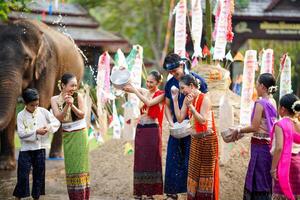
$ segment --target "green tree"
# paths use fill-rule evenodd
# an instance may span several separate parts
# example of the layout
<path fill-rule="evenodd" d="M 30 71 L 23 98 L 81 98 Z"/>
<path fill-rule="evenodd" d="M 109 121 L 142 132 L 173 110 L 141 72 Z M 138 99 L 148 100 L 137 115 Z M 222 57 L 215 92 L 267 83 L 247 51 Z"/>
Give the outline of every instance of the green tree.
<path fill-rule="evenodd" d="M 292 69 L 292 88 L 295 94 L 300 95 L 300 62 L 299 55 L 298 55 L 300 51 L 300 42 L 292 41 L 288 41 L 268 40 L 249 40 L 245 47 L 245 49 L 253 49 L 258 51 L 258 52 L 264 48 L 266 48 L 264 49 L 270 48 L 274 50 L 274 62 L 275 76 L 277 77 L 279 73 L 280 63 L 280 58 L 284 55 L 282 54 L 288 53 L 291 59 Z"/>
<path fill-rule="evenodd" d="M 6 21 L 7 19 L 8 21 L 8 13 L 12 10 L 20 9 L 24 9 L 26 4 L 27 0 L 0 0 L 0 20 Z"/>
<path fill-rule="evenodd" d="M 167 23 L 169 14 L 170 0 L 140 0 L 132 1 L 116 0 L 112 1 L 108 0 L 70 0 L 68 2 L 79 3 L 88 8 L 89 8 L 91 15 L 95 17 L 105 29 L 123 36 L 133 44 L 141 44 L 144 48 L 144 54 L 148 59 L 152 59 L 156 64 L 160 64 L 164 43 Z"/>

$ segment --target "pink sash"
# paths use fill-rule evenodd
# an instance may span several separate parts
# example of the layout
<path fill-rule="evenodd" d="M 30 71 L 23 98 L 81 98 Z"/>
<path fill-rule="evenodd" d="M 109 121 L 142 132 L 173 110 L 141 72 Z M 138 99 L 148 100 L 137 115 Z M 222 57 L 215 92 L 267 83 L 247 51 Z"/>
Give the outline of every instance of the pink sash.
<path fill-rule="evenodd" d="M 278 125 L 282 130 L 284 139 L 283 148 L 279 162 L 277 168 L 277 173 L 279 184 L 282 190 L 282 191 L 286 197 L 292 200 L 296 200 L 291 189 L 290 180 L 289 181 L 290 167 L 291 162 L 292 146 L 293 142 L 300 143 L 300 134 L 295 133 L 293 122 L 288 118 L 284 118 L 275 123 L 271 133 L 271 143 L 272 145 L 274 134 L 275 128 L 275 125 Z"/>

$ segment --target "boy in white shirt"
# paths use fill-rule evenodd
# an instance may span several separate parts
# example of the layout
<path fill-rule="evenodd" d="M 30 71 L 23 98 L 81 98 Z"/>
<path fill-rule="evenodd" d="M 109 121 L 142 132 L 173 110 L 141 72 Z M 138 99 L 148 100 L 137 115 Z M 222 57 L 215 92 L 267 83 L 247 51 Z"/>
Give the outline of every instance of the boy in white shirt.
<path fill-rule="evenodd" d="M 22 96 L 25 103 L 25 107 L 22 111 L 18 113 L 17 120 L 17 130 L 19 137 L 21 141 L 21 147 L 18 160 L 17 179 L 17 184 L 13 193 L 17 200 L 23 198 L 30 196 L 29 177 L 30 171 L 32 166 L 32 174 L 33 180 L 32 191 L 31 195 L 35 200 L 39 199 L 40 195 L 45 195 L 45 143 L 48 137 L 49 133 L 53 133 L 57 131 L 60 126 L 60 122 L 47 110 L 45 108 L 39 107 L 39 95 L 37 90 L 28 88 L 23 92 Z"/>

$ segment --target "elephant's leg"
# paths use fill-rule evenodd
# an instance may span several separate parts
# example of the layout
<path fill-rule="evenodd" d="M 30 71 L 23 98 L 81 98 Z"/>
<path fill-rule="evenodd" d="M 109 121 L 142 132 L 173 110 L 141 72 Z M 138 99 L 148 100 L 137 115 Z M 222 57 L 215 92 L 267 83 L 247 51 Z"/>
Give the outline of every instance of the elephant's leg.
<path fill-rule="evenodd" d="M 54 135 L 52 140 L 51 147 L 49 155 L 50 158 L 62 158 L 62 129 L 60 128 Z"/>
<path fill-rule="evenodd" d="M 9 124 L 7 128 L 0 132 L 1 142 L 0 161 L 0 170 L 11 170 L 15 169 L 16 165 L 15 156 L 15 146 L 14 142 L 15 130 L 16 125 L 15 112 L 13 116 L 13 117 Z"/>

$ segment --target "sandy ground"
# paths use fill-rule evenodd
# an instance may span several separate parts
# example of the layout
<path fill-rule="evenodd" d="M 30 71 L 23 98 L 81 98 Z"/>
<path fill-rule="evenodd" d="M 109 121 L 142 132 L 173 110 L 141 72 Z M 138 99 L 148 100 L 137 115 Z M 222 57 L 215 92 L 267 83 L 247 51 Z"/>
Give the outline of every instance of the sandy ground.
<path fill-rule="evenodd" d="M 101 147 L 95 150 L 90 153 L 91 175 L 91 199 L 107 200 L 112 199 L 132 199 L 133 184 L 133 155 L 124 155 L 124 146 L 127 142 L 123 140 L 110 140 Z M 232 145 L 228 162 L 220 167 L 220 200 L 233 200 L 242 199 L 244 180 L 247 165 L 249 157 L 248 152 L 248 148 L 249 138 L 245 138 L 237 143 Z M 47 200 L 68 199 L 65 182 L 64 163 L 63 161 L 55 161 L 47 160 L 46 183 L 46 196 L 41 199 Z M 16 181 L 16 171 L 0 171 L 0 200 L 13 199 L 11 195 L 13 191 Z M 163 143 L 163 166 L 165 166 L 166 149 L 168 134 L 164 132 Z M 163 196 L 157 196 L 156 199 L 163 199 Z M 185 199 L 184 194 L 179 199 Z"/>

